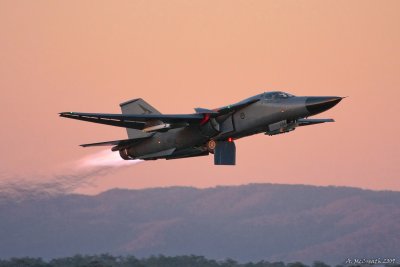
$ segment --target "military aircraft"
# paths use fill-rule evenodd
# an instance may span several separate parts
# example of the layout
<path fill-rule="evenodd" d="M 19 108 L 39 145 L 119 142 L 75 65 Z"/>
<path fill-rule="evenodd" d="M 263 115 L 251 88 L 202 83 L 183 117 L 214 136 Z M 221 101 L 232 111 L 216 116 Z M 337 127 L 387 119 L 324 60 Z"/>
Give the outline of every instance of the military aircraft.
<path fill-rule="evenodd" d="M 234 104 L 215 109 L 195 108 L 195 113 L 189 114 L 162 114 L 141 98 L 131 100 L 120 104 L 122 114 L 85 113 L 73 112 L 63 112 L 58 114 L 62 117 L 127 128 L 128 139 L 80 145 L 84 147 L 101 146 L 112 146 L 111 151 L 118 151 L 123 160 L 143 159 L 141 160 L 174 159 L 203 156 L 214 154 L 214 165 L 236 165 L 236 149 L 234 141 L 240 138 L 260 133 L 268 135 L 275 135 L 293 131 L 296 127 L 311 125 L 335 121 L 331 119 L 309 119 L 309 117 L 325 111 L 331 108 L 341 101 L 343 97 L 330 96 L 320 97 L 298 97 L 285 92 L 276 91 L 262 93 Z"/>

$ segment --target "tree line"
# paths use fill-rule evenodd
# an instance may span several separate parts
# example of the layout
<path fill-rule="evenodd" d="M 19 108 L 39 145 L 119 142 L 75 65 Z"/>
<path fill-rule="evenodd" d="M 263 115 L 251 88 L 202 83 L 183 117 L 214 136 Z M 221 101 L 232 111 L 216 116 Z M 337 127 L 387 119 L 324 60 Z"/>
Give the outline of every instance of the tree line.
<path fill-rule="evenodd" d="M 314 262 L 312 265 L 307 265 L 300 262 L 289 263 L 261 261 L 257 262 L 240 263 L 232 259 L 216 260 L 208 259 L 202 256 L 191 255 L 187 256 L 166 256 L 162 255 L 139 259 L 133 256 L 115 256 L 108 254 L 102 254 L 100 255 L 77 255 L 70 257 L 65 257 L 48 260 L 40 258 L 23 257 L 19 258 L 13 258 L 5 260 L 0 260 L 0 267 L 162 267 L 245 267 L 330 267 L 332 266 L 319 261 Z M 351 267 L 349 266 L 337 265 L 333 267 Z M 400 267 L 397 263 L 396 265 L 390 265 L 390 267 Z"/>

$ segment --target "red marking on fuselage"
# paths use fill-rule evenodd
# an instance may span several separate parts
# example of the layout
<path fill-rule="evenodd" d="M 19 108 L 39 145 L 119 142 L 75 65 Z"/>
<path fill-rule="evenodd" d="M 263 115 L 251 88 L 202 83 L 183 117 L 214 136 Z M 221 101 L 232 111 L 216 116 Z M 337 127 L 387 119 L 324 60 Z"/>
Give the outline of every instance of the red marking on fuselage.
<path fill-rule="evenodd" d="M 200 125 L 203 125 L 208 122 L 210 118 L 210 114 L 206 114 L 208 113 L 204 114 L 204 118 L 200 121 Z"/>

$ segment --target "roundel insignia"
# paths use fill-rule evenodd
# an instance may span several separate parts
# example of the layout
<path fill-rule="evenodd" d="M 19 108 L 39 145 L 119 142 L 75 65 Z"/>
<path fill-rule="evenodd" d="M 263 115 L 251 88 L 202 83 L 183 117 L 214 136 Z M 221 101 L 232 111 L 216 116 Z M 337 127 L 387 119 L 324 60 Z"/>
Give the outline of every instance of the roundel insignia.
<path fill-rule="evenodd" d="M 208 149 L 211 151 L 213 151 L 214 150 L 216 146 L 216 142 L 214 140 L 210 140 L 207 144 Z"/>
<path fill-rule="evenodd" d="M 243 112 L 241 113 L 240 114 L 240 118 L 243 119 L 245 118 L 245 113 Z"/>

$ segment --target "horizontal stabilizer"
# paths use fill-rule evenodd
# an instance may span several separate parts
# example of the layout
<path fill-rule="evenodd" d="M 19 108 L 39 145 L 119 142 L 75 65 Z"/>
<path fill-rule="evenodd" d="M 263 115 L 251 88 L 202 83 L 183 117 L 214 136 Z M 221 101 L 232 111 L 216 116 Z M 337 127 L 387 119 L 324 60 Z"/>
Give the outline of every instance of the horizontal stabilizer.
<path fill-rule="evenodd" d="M 130 139 L 126 139 L 124 140 L 120 140 L 108 141 L 100 142 L 96 143 L 82 144 L 79 146 L 86 147 L 103 146 L 115 146 L 123 143 L 127 143 Z"/>
<path fill-rule="evenodd" d="M 150 134 L 150 135 L 143 137 L 131 139 L 118 140 L 101 142 L 96 143 L 84 144 L 80 145 L 83 147 L 105 146 L 115 146 L 119 148 L 131 145 L 136 144 L 141 141 L 150 137 L 155 134 Z M 114 151 L 119 149 L 113 149 Z"/>

